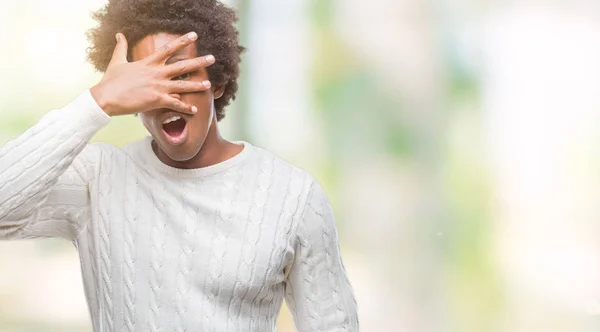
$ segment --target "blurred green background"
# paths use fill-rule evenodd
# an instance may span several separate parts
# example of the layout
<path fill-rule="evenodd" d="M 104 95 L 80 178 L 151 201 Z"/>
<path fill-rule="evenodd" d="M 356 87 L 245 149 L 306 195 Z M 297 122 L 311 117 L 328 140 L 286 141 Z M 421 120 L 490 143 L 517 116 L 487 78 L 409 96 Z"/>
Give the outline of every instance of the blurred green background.
<path fill-rule="evenodd" d="M 600 327 L 600 204 L 599 141 L 600 71 L 600 4 L 594 1 L 354 0 L 229 0 L 240 12 L 239 30 L 248 52 L 244 55 L 240 93 L 221 125 L 230 140 L 242 139 L 269 150 L 312 173 L 324 186 L 336 213 L 344 261 L 357 296 L 362 331 L 524 331 L 598 331 Z M 104 0 L 0 0 L 0 145 L 23 132 L 49 110 L 63 106 L 102 77 L 85 62 L 85 31 L 94 25 L 89 14 L 101 6 Z M 0 242 L 0 331 L 91 331 L 76 252 L 70 245 L 59 240 Z M 147 135 L 138 118 L 120 116 L 93 139 L 121 146 Z M 294 331 L 290 315 L 284 307 L 277 326 L 281 332 Z"/>

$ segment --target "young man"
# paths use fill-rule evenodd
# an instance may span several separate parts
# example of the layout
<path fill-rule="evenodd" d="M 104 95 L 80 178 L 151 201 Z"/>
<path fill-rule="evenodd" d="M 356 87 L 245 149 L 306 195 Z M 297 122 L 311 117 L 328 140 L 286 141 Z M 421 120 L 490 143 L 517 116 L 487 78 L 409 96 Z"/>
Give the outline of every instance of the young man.
<path fill-rule="evenodd" d="M 39 123 L 0 149 L 0 238 L 15 239 L 56 236 L 74 242 L 80 255 L 85 291 L 95 331 L 274 331 L 277 315 L 285 296 L 299 331 L 358 331 L 358 323 L 355 300 L 341 260 L 333 214 L 324 191 L 309 174 L 246 142 L 229 142 L 220 136 L 217 122 L 223 118 L 225 106 L 235 97 L 240 58 L 235 11 L 214 0 L 112 0 L 94 16 L 100 24 L 88 34 L 92 44 L 88 55 L 97 69 L 106 72 L 101 82 L 63 108 L 49 112 Z M 151 135 L 122 149 L 103 144 L 87 144 L 96 132 L 110 122 L 110 116 L 138 114 Z"/>

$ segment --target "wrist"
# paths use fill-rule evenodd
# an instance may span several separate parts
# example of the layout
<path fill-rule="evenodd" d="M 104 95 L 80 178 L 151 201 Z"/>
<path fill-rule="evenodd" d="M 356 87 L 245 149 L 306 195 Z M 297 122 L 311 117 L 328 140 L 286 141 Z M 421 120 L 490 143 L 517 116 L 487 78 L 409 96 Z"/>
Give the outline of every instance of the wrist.
<path fill-rule="evenodd" d="M 103 88 L 102 83 L 100 83 L 90 88 L 90 92 L 92 96 L 100 108 L 108 115 L 112 117 L 115 114 L 112 112 L 112 108 L 111 106 L 112 104 L 109 99 Z"/>

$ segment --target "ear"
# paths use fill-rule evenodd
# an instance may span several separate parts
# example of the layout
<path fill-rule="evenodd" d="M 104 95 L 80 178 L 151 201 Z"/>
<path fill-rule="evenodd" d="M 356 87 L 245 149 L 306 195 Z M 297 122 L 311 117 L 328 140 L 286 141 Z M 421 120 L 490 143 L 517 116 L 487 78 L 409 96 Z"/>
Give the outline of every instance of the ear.
<path fill-rule="evenodd" d="M 215 100 L 220 98 L 223 96 L 225 88 L 225 85 L 221 85 L 223 86 L 216 86 L 213 91 L 213 95 Z"/>

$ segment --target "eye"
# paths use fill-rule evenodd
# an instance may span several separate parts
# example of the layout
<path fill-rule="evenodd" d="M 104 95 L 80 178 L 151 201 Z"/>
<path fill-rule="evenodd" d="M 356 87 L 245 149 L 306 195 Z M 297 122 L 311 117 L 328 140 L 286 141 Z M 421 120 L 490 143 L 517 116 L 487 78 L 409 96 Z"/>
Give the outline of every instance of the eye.
<path fill-rule="evenodd" d="M 191 77 L 191 73 L 187 73 L 180 75 L 172 78 L 171 80 L 183 80 L 187 79 Z"/>

